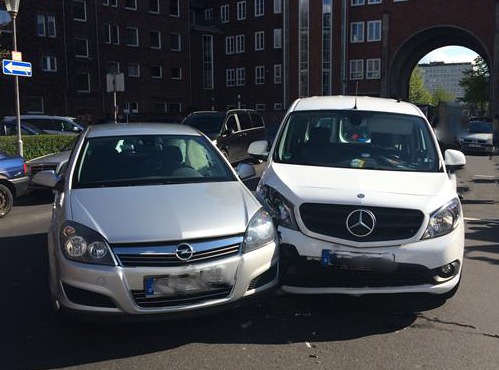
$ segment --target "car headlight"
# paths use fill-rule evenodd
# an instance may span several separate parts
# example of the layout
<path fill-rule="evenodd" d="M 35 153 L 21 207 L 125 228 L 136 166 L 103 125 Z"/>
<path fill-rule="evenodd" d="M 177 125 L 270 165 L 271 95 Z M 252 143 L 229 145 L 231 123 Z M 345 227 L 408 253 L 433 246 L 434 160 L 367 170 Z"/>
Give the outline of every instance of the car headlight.
<path fill-rule="evenodd" d="M 68 221 L 61 227 L 60 234 L 60 244 L 63 254 L 67 259 L 79 262 L 92 264 L 109 265 L 114 266 L 116 265 L 112 255 L 111 250 L 106 240 L 97 232 L 85 226 L 75 222 Z"/>
<path fill-rule="evenodd" d="M 298 230 L 298 228 L 294 216 L 292 203 L 285 198 L 285 197 L 272 187 L 265 185 L 258 185 L 256 192 L 257 198 L 264 204 L 276 223 L 292 230 Z"/>
<path fill-rule="evenodd" d="M 276 236 L 275 228 L 271 217 L 268 212 L 267 212 L 262 209 L 260 209 L 252 218 L 249 223 L 245 233 L 243 244 L 243 249 L 244 253 L 252 251 L 257 249 L 275 240 Z"/>
<path fill-rule="evenodd" d="M 430 215 L 429 221 L 426 229 L 421 239 L 428 239 L 437 237 L 445 235 L 453 231 L 458 225 L 460 220 L 461 212 L 461 206 L 458 198 L 454 198 L 454 199 Z"/>

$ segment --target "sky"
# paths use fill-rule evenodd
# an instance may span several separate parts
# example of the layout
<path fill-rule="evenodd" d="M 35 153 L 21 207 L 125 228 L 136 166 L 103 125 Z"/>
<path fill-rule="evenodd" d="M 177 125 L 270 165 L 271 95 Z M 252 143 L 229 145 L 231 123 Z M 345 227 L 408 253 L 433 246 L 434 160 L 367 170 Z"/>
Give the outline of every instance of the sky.
<path fill-rule="evenodd" d="M 471 62 L 479 55 L 469 49 L 463 47 L 455 46 L 447 46 L 435 50 L 426 55 L 419 63 L 440 62 L 450 63 Z"/>

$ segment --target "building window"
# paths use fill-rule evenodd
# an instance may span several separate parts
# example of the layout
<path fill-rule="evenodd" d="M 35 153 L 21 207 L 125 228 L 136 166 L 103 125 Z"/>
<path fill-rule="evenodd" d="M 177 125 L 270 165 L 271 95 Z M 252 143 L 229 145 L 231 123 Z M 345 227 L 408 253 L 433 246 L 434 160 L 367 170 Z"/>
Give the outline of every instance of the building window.
<path fill-rule="evenodd" d="M 55 56 L 47 56 L 47 55 L 42 57 L 42 70 L 46 72 L 56 72 L 57 70 L 57 61 Z"/>
<path fill-rule="evenodd" d="M 73 0 L 73 19 L 76 21 L 85 21 L 87 20 L 86 13 L 86 2 L 81 0 Z"/>
<path fill-rule="evenodd" d="M 245 68 L 237 68 L 236 71 L 236 85 L 239 86 L 244 86 L 245 84 Z"/>
<path fill-rule="evenodd" d="M 229 10 L 229 5 L 227 4 L 223 5 L 221 5 L 220 10 L 220 14 L 221 22 L 224 23 L 228 23 L 230 19 Z"/>
<path fill-rule="evenodd" d="M 74 40 L 75 54 L 76 57 L 81 57 L 88 58 L 89 54 L 88 49 L 88 40 L 86 39 L 80 39 L 78 38 Z"/>
<path fill-rule="evenodd" d="M 281 64 L 278 64 L 274 65 L 274 84 L 282 84 L 282 66 Z"/>
<path fill-rule="evenodd" d="M 382 23 L 380 19 L 375 21 L 368 21 L 367 24 L 367 41 L 370 42 L 381 41 L 381 27 Z"/>
<path fill-rule="evenodd" d="M 170 5 L 169 12 L 171 17 L 180 17 L 180 6 L 179 1 L 181 0 L 170 0 Z"/>
<path fill-rule="evenodd" d="M 140 65 L 136 63 L 129 63 L 128 66 L 127 71 L 128 69 L 128 76 L 131 77 L 140 77 Z"/>
<path fill-rule="evenodd" d="M 76 90 L 79 92 L 90 92 L 90 74 L 88 73 L 80 72 L 76 74 Z"/>
<path fill-rule="evenodd" d="M 233 36 L 230 36 L 225 38 L 225 51 L 226 55 L 234 54 L 235 50 L 235 41 Z"/>
<path fill-rule="evenodd" d="M 171 113 L 180 113 L 182 112 L 182 108 L 181 103 L 168 103 L 167 106 L 167 111 Z"/>
<path fill-rule="evenodd" d="M 382 0 L 368 0 L 368 4 L 381 4 L 382 2 Z"/>
<path fill-rule="evenodd" d="M 113 7 L 117 8 L 118 6 L 118 0 L 110 0 L 110 5 Z"/>
<path fill-rule="evenodd" d="M 171 33 L 170 36 L 171 50 L 174 51 L 181 51 L 181 35 L 177 33 Z"/>
<path fill-rule="evenodd" d="M 274 111 L 279 111 L 283 110 L 283 106 L 282 103 L 274 103 Z"/>
<path fill-rule="evenodd" d="M 154 102 L 153 105 L 153 113 L 166 113 L 167 109 L 167 107 L 166 102 Z"/>
<path fill-rule="evenodd" d="M 125 0 L 125 8 L 129 10 L 137 10 L 137 0 Z"/>
<path fill-rule="evenodd" d="M 55 16 L 45 15 L 38 15 L 37 18 L 37 35 L 41 37 L 46 37 L 55 38 L 56 36 L 56 31 Z"/>
<path fill-rule="evenodd" d="M 226 87 L 231 87 L 235 86 L 235 69 L 227 69 L 226 72 Z"/>
<path fill-rule="evenodd" d="M 359 80 L 363 79 L 364 60 L 360 59 L 358 60 L 351 60 L 350 63 L 350 80 Z"/>
<path fill-rule="evenodd" d="M 282 47 L 282 29 L 274 29 L 274 37 L 273 44 L 275 49 L 281 49 Z"/>
<path fill-rule="evenodd" d="M 265 2 L 264 0 L 255 0 L 255 17 L 259 17 L 264 16 L 264 12 Z"/>
<path fill-rule="evenodd" d="M 119 44 L 119 28 L 117 25 L 113 24 L 104 24 L 104 31 L 105 43 L 110 44 L 115 44 L 115 45 Z"/>
<path fill-rule="evenodd" d="M 351 0 L 351 6 L 358 6 L 363 5 L 365 4 L 365 0 Z"/>
<path fill-rule="evenodd" d="M 274 0 L 274 14 L 281 14 L 282 12 L 282 0 Z"/>
<path fill-rule="evenodd" d="M 364 22 L 352 22 L 350 26 L 350 34 L 351 32 L 350 38 L 350 42 L 353 43 L 357 43 L 364 42 Z"/>
<path fill-rule="evenodd" d="M 246 1 L 241 1 L 237 2 L 237 20 L 242 20 L 246 19 Z"/>
<path fill-rule="evenodd" d="M 379 59 L 367 59 L 366 64 L 366 79 L 380 79 L 380 78 L 381 72 L 380 74 L 381 66 L 381 60 Z"/>
<path fill-rule="evenodd" d="M 213 40 L 213 36 L 209 35 L 203 35 L 202 37 L 203 73 L 203 89 L 214 89 L 214 59 Z"/>
<path fill-rule="evenodd" d="M 32 114 L 43 114 L 44 112 L 44 104 L 43 97 L 39 96 L 26 96 L 23 101 L 24 103 L 24 109 L 25 107 L 27 113 Z"/>
<path fill-rule="evenodd" d="M 152 13 L 156 13 L 156 14 L 160 12 L 159 1 L 160 0 L 149 0 L 149 12 Z"/>
<path fill-rule="evenodd" d="M 150 32 L 149 30 L 150 47 L 156 49 L 160 49 L 161 47 L 161 35 L 160 31 L 156 31 L 152 30 Z"/>
<path fill-rule="evenodd" d="M 255 105 L 255 110 L 260 111 L 265 111 L 266 109 L 266 105 L 263 103 L 259 103 Z"/>
<path fill-rule="evenodd" d="M 244 53 L 245 51 L 245 35 L 236 35 L 235 40 L 236 38 L 236 53 Z"/>
<path fill-rule="evenodd" d="M 137 28 L 127 27 L 126 30 L 126 45 L 129 46 L 135 46 L 133 47 L 139 46 L 138 31 L 138 29 Z"/>
<path fill-rule="evenodd" d="M 135 113 L 139 113 L 138 102 L 125 102 L 123 108 L 123 112 L 126 114 Z"/>
<path fill-rule="evenodd" d="M 162 78 L 162 66 L 160 65 L 154 65 L 156 66 L 151 66 L 151 78 L 158 79 Z"/>
<path fill-rule="evenodd" d="M 212 20 L 214 16 L 214 13 L 213 8 L 206 8 L 204 14 L 205 12 L 205 20 Z"/>
<path fill-rule="evenodd" d="M 120 66 L 119 62 L 113 61 L 108 61 L 106 64 L 106 72 L 112 74 L 116 74 L 120 73 Z"/>
<path fill-rule="evenodd" d="M 109 6 L 109 4 L 110 0 L 102 0 L 102 5 L 105 6 Z"/>
<path fill-rule="evenodd" d="M 181 80 L 182 78 L 182 68 L 178 67 L 172 67 L 171 70 L 171 78 L 175 80 Z"/>
<path fill-rule="evenodd" d="M 265 35 L 264 31 L 257 31 L 259 32 L 255 32 L 255 49 L 256 51 L 260 51 L 265 49 L 265 45 L 264 43 L 265 39 Z"/>
<path fill-rule="evenodd" d="M 256 66 L 255 69 L 255 84 L 257 85 L 261 85 L 265 84 L 265 66 Z"/>

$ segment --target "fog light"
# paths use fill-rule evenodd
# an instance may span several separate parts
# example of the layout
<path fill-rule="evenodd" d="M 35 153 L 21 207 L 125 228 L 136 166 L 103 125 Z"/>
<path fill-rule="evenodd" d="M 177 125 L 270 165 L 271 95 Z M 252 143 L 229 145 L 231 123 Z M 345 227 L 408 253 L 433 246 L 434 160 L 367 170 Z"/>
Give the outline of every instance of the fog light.
<path fill-rule="evenodd" d="M 448 264 L 441 267 L 441 271 L 440 276 L 446 278 L 444 277 L 449 277 L 453 275 L 454 270 L 454 266 L 452 264 Z"/>

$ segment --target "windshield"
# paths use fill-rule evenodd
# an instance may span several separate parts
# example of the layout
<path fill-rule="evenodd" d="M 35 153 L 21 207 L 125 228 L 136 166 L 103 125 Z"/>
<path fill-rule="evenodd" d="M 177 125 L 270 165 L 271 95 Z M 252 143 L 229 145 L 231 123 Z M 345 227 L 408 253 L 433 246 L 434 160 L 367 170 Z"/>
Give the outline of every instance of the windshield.
<path fill-rule="evenodd" d="M 488 122 L 479 122 L 475 121 L 477 122 L 470 122 L 470 127 L 469 132 L 472 133 L 493 133 L 493 131 L 492 124 Z"/>
<path fill-rule="evenodd" d="M 364 112 L 352 110 L 346 111 L 299 111 L 292 114 L 286 120 L 284 129 L 278 140 L 273 160 L 280 163 L 343 168 L 353 168 L 406 171 L 419 171 L 428 172 L 439 171 L 439 160 L 438 153 L 427 123 L 422 118 L 415 116 L 377 112 Z"/>
<path fill-rule="evenodd" d="M 213 113 L 209 113 L 205 114 L 194 114 L 186 118 L 184 123 L 197 129 L 206 134 L 215 134 L 220 132 L 222 127 L 223 121 L 225 114 Z"/>
<path fill-rule="evenodd" d="M 236 180 L 229 167 L 210 143 L 203 137 L 194 136 L 152 135 L 131 136 L 96 138 L 88 139 L 84 144 L 79 156 L 73 178 L 73 188 L 84 188 L 118 186 L 148 185 L 177 183 L 195 183 Z"/>

